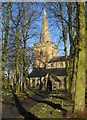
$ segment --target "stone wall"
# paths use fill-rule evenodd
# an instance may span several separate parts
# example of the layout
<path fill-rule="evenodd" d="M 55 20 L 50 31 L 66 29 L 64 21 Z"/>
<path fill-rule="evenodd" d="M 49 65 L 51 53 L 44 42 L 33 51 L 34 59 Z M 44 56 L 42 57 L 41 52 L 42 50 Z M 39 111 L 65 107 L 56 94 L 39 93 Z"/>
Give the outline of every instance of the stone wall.
<path fill-rule="evenodd" d="M 50 42 L 46 42 L 48 43 L 43 43 L 35 44 L 34 47 L 34 68 L 45 68 L 49 60 L 53 57 L 57 55 L 57 52 L 55 44 L 54 44 Z"/>

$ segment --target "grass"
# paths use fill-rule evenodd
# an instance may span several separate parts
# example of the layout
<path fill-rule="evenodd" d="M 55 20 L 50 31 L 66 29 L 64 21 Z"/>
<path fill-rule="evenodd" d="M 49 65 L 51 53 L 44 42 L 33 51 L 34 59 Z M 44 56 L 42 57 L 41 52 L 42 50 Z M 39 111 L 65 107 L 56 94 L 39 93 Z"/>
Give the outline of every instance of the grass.
<path fill-rule="evenodd" d="M 21 115 L 17 117 L 16 116 L 15 120 L 25 120 L 24 116 Z"/>
<path fill-rule="evenodd" d="M 55 105 L 59 105 L 62 106 L 64 110 L 65 109 L 70 110 L 73 108 L 69 105 L 69 101 L 67 100 L 63 100 L 63 104 L 66 104 L 67 102 L 68 106 L 63 105 L 63 107 L 62 104 L 62 99 L 60 98 L 64 97 L 62 98 L 67 98 L 68 94 L 67 96 L 67 93 L 62 91 L 63 92 L 59 91 L 53 91 L 47 98 L 43 99 L 43 101 L 37 104 L 33 107 L 31 108 L 29 112 L 30 112 L 36 116 L 36 117 L 41 119 L 46 118 L 50 118 L 48 119 L 55 118 L 63 118 L 63 112 L 59 109 L 56 107 L 54 107 L 50 104 L 48 103 L 51 103 Z M 35 91 L 38 93 L 39 91 Z M 40 91 L 40 92 L 44 92 L 42 91 Z M 21 118 L 21 116 L 18 117 Z"/>
<path fill-rule="evenodd" d="M 9 104 L 15 103 L 14 102 L 14 100 L 13 95 L 11 89 L 10 91 L 6 90 L 2 90 L 2 94 L 3 102 Z M 35 95 L 37 93 L 42 93 L 43 91 L 42 90 L 38 91 L 39 90 L 33 90 L 25 89 L 25 92 L 31 97 Z M 19 99 L 23 100 L 27 98 L 28 97 L 24 94 L 26 93 L 20 92 L 16 92 L 16 96 L 17 95 Z"/>
<path fill-rule="evenodd" d="M 14 103 L 14 100 L 12 91 L 4 90 L 2 90 L 2 96 L 4 103 L 10 104 Z M 16 93 L 16 94 L 19 98 L 20 99 L 22 100 L 26 98 L 27 96 L 26 97 L 25 93 L 19 92 Z M 34 92 L 28 89 L 26 89 L 26 93 L 29 94 L 29 96 L 34 96 L 36 94 Z"/>
<path fill-rule="evenodd" d="M 32 108 L 31 108 L 30 112 L 36 116 L 37 117 L 41 119 L 44 118 L 63 118 L 62 111 L 57 108 L 54 108 L 51 106 L 42 102 L 43 103 L 38 103 L 37 105 Z M 50 94 L 49 93 L 49 97 L 44 99 L 44 101 L 47 101 L 53 103 L 57 105 L 57 104 L 61 105 L 62 104 L 61 101 L 63 101 L 59 98 L 52 97 L 54 96 L 54 93 Z M 57 96 L 59 95 L 55 93 L 55 96 Z M 62 94 L 58 94 L 61 96 L 62 96 Z"/>
<path fill-rule="evenodd" d="M 42 103 L 38 103 L 37 105 L 30 109 L 32 110 L 30 112 L 34 114 L 36 117 L 41 118 L 62 118 L 62 114 L 59 110 L 58 112 L 58 109 L 54 109 L 54 108 L 46 104 Z"/>
<path fill-rule="evenodd" d="M 8 90 L 4 90 L 3 92 L 2 90 L 2 96 L 4 103 L 13 103 L 14 102 L 13 95 L 12 93 L 7 91 Z"/>
<path fill-rule="evenodd" d="M 48 101 L 50 104 L 50 102 L 56 105 L 57 104 L 61 105 L 64 110 L 65 108 L 68 112 L 68 116 L 67 117 L 71 118 L 72 116 L 72 118 L 77 115 L 78 116 L 82 116 L 83 118 L 83 114 L 76 113 L 72 114 L 72 107 L 71 102 L 67 99 L 68 97 L 68 93 L 63 91 L 52 91 L 51 95 L 50 93 L 49 96 L 47 98 L 43 99 L 44 100 L 43 101 L 35 105 L 35 106 L 31 108 L 29 112 L 30 112 L 36 116 L 36 117 L 41 119 L 46 118 L 63 118 L 63 116 L 62 111 L 61 111 L 57 108 L 52 107 L 51 105 L 45 102 L 42 102 L 44 101 Z M 11 92 L 6 91 L 2 91 L 2 95 L 4 100 L 6 103 L 10 103 L 14 102 L 13 95 Z M 26 89 L 26 93 L 30 95 L 28 96 L 34 96 L 35 94 L 36 93 L 40 93 L 38 92 L 42 93 L 44 91 L 32 90 L 34 91 Z M 26 95 L 23 93 L 17 93 L 17 95 L 20 99 L 22 98 L 26 98 Z M 23 118 L 23 116 L 18 116 L 19 118 Z M 86 116 L 85 114 L 87 114 L 87 111 L 86 113 L 84 112 L 84 116 Z M 87 97 L 87 92 L 86 95 Z"/>

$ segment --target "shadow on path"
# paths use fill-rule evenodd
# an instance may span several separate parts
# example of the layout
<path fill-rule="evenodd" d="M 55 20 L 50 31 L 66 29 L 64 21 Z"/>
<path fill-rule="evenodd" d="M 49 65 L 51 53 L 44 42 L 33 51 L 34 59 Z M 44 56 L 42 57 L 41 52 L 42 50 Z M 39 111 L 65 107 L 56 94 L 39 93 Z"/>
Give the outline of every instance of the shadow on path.
<path fill-rule="evenodd" d="M 25 110 L 21 103 L 20 102 L 16 94 L 13 92 L 13 96 L 15 101 L 15 103 L 19 112 L 23 117 L 24 115 L 24 119 L 27 120 L 41 120 L 35 116 L 31 113 Z"/>
<path fill-rule="evenodd" d="M 55 109 L 61 110 L 63 112 L 63 116 L 65 116 L 67 112 L 67 110 L 63 109 L 61 105 L 60 104 L 56 104 L 52 102 L 43 100 L 38 100 L 38 98 L 32 97 L 31 97 L 25 92 L 24 92 L 28 98 L 38 102 L 38 103 L 42 103 L 47 104 L 54 108 Z"/>
<path fill-rule="evenodd" d="M 35 93 L 35 95 L 37 95 L 41 97 L 46 98 L 49 93 L 50 95 L 50 91 L 46 91 L 39 93 L 41 92 L 38 93 L 35 91 L 31 89 L 28 89 L 31 91 Z M 42 95 L 43 94 L 45 95 Z"/>
<path fill-rule="evenodd" d="M 58 98 L 63 100 L 67 100 L 68 99 L 62 96 L 53 96 L 51 97 Z"/>

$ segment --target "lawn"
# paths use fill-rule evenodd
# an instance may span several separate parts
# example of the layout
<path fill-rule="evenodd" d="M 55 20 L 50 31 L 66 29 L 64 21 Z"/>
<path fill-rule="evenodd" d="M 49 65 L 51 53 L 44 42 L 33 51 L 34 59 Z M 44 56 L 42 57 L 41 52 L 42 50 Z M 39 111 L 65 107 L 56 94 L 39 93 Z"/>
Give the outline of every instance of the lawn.
<path fill-rule="evenodd" d="M 67 92 L 60 90 L 55 91 L 57 90 L 53 91 L 50 93 L 49 94 L 47 98 L 45 98 L 39 102 L 33 107 L 28 111 L 35 115 L 36 117 L 41 119 L 46 118 L 66 118 L 66 112 L 68 112 L 72 111 L 73 104 L 68 100 L 68 96 L 69 94 Z M 12 92 L 4 91 L 2 91 L 2 98 L 4 99 L 4 103 L 14 103 L 13 95 Z M 31 97 L 35 96 L 35 95 L 40 93 L 41 96 L 43 93 L 43 91 L 33 90 L 26 90 L 26 93 Z M 18 98 L 23 100 L 24 101 L 27 97 L 25 93 L 17 93 L 15 94 L 19 97 Z M 16 118 L 23 118 L 23 116 L 19 116 Z M 87 91 L 86 93 L 86 99 L 87 97 Z M 87 103 L 87 98 L 86 101 Z"/>
<path fill-rule="evenodd" d="M 4 103 L 10 104 L 14 103 L 14 100 L 12 91 L 4 90 L 2 92 L 2 98 Z M 15 94 L 19 97 L 18 98 L 22 100 L 26 98 L 26 97 L 25 93 L 19 92 L 18 92 Z M 30 95 L 28 96 L 34 96 L 35 94 L 35 92 L 28 89 L 26 89 L 26 93 Z"/>
<path fill-rule="evenodd" d="M 66 100 L 67 96 L 67 93 L 59 91 L 57 92 L 58 91 L 54 91 L 50 94 L 49 94 L 48 98 L 46 98 L 41 102 L 37 104 L 37 105 L 32 108 L 31 108 L 30 112 L 36 116 L 37 117 L 41 119 L 44 118 L 61 118 L 65 117 L 66 111 L 67 110 L 71 110 L 72 108 L 72 107 L 69 102 L 69 101 Z M 67 102 L 67 106 L 66 104 Z"/>

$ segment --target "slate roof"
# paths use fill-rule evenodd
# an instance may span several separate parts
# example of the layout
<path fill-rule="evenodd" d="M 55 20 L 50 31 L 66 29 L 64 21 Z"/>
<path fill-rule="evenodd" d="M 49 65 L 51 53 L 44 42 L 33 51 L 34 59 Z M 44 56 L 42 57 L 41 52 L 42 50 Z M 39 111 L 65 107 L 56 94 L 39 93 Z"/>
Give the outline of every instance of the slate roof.
<path fill-rule="evenodd" d="M 67 75 L 66 70 L 65 68 L 58 68 L 54 69 L 37 69 L 31 72 L 28 76 L 29 78 L 32 77 L 44 77 L 48 74 L 52 75 L 50 74 L 57 76 L 66 76 Z"/>
<path fill-rule="evenodd" d="M 51 74 L 53 74 L 57 76 L 66 76 L 67 75 L 66 70 L 66 68 L 57 68 L 53 69 L 49 69 L 48 72 Z"/>
<path fill-rule="evenodd" d="M 58 56 L 54 57 L 51 59 L 50 60 L 48 63 L 55 62 L 65 61 L 65 56 Z M 68 57 L 69 59 L 69 56 Z"/>
<path fill-rule="evenodd" d="M 45 77 L 47 73 L 45 69 L 35 69 L 37 70 L 33 70 L 28 76 L 29 77 Z"/>

